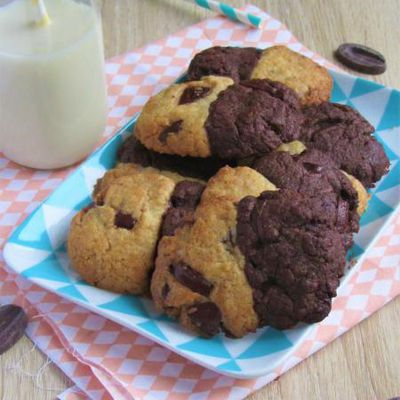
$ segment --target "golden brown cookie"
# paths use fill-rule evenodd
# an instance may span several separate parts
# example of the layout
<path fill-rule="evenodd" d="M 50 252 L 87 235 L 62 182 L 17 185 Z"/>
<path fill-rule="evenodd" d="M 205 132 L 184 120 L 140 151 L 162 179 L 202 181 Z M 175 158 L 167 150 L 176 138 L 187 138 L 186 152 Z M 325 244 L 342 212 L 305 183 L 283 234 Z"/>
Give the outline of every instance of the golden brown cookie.
<path fill-rule="evenodd" d="M 196 55 L 191 62 L 188 69 L 188 80 L 197 80 L 208 75 L 229 76 L 237 83 L 241 81 L 252 79 L 267 79 L 283 83 L 295 91 L 299 96 L 303 105 L 309 105 L 329 100 L 333 82 L 331 76 L 327 70 L 310 59 L 284 46 L 275 46 L 262 50 L 254 48 L 226 47 L 215 46 L 204 50 Z"/>
<path fill-rule="evenodd" d="M 122 165 L 106 173 L 96 186 L 93 197 L 94 204 L 78 213 L 72 221 L 68 239 L 68 253 L 73 267 L 86 281 L 100 288 L 122 293 L 143 294 L 149 292 L 149 284 L 150 274 L 153 268 L 156 246 L 159 236 L 163 215 L 169 206 L 170 197 L 179 178 L 177 174 L 173 174 L 168 177 L 151 168 L 143 168 L 132 165 Z"/>
<path fill-rule="evenodd" d="M 310 59 L 298 53 L 291 50 L 285 46 L 273 46 L 263 51 L 262 54 L 251 75 L 251 79 L 261 79 L 265 78 L 283 83 L 295 91 L 299 96 L 303 105 L 308 105 L 323 102 L 329 100 L 333 84 L 333 80 L 326 68 L 319 65 Z"/>
<path fill-rule="evenodd" d="M 230 335 L 240 337 L 258 328 L 258 317 L 254 310 L 252 289 L 247 282 L 244 269 L 245 260 L 235 243 L 237 214 L 236 203 L 248 195 L 258 196 L 263 191 L 276 189 L 272 184 L 256 171 L 246 167 L 231 168 L 225 166 L 210 180 L 201 196 L 201 201 L 194 214 L 194 221 L 180 226 L 172 236 L 164 236 L 159 243 L 156 265 L 151 284 L 151 292 L 156 305 L 170 316 L 178 319 L 186 327 L 206 336 L 211 336 L 219 332 L 221 324 Z"/>

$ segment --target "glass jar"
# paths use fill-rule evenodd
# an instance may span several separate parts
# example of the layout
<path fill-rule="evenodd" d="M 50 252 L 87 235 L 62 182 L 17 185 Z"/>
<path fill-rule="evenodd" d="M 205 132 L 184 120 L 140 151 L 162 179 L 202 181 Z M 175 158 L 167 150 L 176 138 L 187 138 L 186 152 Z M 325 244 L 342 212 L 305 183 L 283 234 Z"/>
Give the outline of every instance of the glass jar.
<path fill-rule="evenodd" d="M 104 130 L 106 118 L 106 88 L 105 84 L 103 43 L 100 17 L 92 1 L 64 0 L 45 0 L 45 5 L 51 22 L 46 25 L 39 25 L 35 19 L 36 10 L 32 0 L 0 0 L 0 150 L 11 160 L 28 167 L 44 169 L 58 168 L 70 165 L 84 158 L 95 146 Z"/>

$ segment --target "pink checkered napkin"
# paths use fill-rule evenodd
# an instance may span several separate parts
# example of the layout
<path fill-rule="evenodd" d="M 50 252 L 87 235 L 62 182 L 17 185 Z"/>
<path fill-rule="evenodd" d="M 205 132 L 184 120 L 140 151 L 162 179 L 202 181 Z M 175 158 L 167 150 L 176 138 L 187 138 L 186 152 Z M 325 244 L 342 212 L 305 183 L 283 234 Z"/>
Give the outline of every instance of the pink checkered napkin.
<path fill-rule="evenodd" d="M 240 399 L 257 390 L 318 350 L 400 294 L 400 281 L 396 274 L 400 259 L 400 212 L 381 233 L 380 238 L 351 279 L 340 291 L 340 295 L 334 300 L 332 313 L 318 326 L 293 355 L 270 375 L 252 380 L 239 380 L 223 376 L 196 365 L 139 335 L 48 292 L 7 270 L 0 254 L 0 303 L 15 302 L 22 304 L 32 317 L 27 333 L 34 342 L 74 383 L 73 387 L 58 396 L 61 400 L 107 399 Z M 108 138 L 140 109 L 150 96 L 175 80 L 184 70 L 193 54 L 202 49 L 214 45 L 242 45 L 265 47 L 276 44 L 285 44 L 323 64 L 328 65 L 326 61 L 304 47 L 281 23 L 255 7 L 248 6 L 247 11 L 264 16 L 266 22 L 263 31 L 252 30 L 221 17 L 211 18 L 143 48 L 110 60 L 106 67 L 109 92 L 109 117 L 104 139 Z M 54 172 L 36 172 L 16 166 L 0 155 L 0 247 L 13 229 L 56 187 L 68 176 L 72 169 Z"/>

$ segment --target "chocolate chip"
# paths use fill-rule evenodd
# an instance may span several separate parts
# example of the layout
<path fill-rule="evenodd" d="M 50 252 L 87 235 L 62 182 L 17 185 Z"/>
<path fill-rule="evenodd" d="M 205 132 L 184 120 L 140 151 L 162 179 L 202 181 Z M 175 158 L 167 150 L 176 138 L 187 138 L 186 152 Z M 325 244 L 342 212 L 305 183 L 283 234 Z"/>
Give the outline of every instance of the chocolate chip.
<path fill-rule="evenodd" d="M 115 216 L 114 224 L 119 228 L 121 228 L 129 230 L 133 229 L 137 221 L 129 214 L 126 214 L 121 212 L 117 212 Z"/>
<path fill-rule="evenodd" d="M 194 213 L 197 206 L 200 201 L 201 195 L 205 187 L 203 183 L 188 181 L 181 181 L 176 186 L 170 200 L 171 206 L 166 212 L 164 216 L 161 230 L 162 236 L 174 236 L 176 229 L 194 222 Z"/>
<path fill-rule="evenodd" d="M 192 209 L 196 208 L 200 201 L 200 199 L 205 187 L 204 183 L 183 180 L 177 184 L 171 197 L 172 206 L 177 208 L 182 207 Z"/>
<path fill-rule="evenodd" d="M 191 290 L 204 296 L 209 296 L 214 286 L 208 280 L 204 278 L 202 274 L 189 266 L 183 263 L 175 263 L 170 266 L 170 271 L 177 281 Z"/>
<path fill-rule="evenodd" d="M 167 283 L 165 284 L 164 285 L 162 289 L 161 295 L 164 300 L 167 298 L 169 291 L 170 293 L 170 288 L 168 284 Z"/>
<path fill-rule="evenodd" d="M 161 232 L 162 236 L 174 236 L 177 229 L 182 227 L 186 225 L 192 225 L 194 222 L 194 211 L 189 209 L 181 208 L 170 208 L 166 213 L 163 220 Z"/>
<path fill-rule="evenodd" d="M 307 163 L 303 163 L 303 166 L 308 172 L 316 174 L 322 172 L 322 166 L 320 165 L 310 163 L 306 162 Z"/>
<path fill-rule="evenodd" d="M 210 302 L 203 302 L 195 305 L 188 310 L 188 315 L 194 325 L 206 336 L 213 336 L 219 333 L 221 325 L 222 317 L 221 313 L 219 309 L 214 303 Z"/>
<path fill-rule="evenodd" d="M 340 197 L 345 200 L 347 201 L 351 201 L 352 199 L 352 194 L 347 191 L 344 189 L 343 188 L 340 192 Z"/>
<path fill-rule="evenodd" d="M 181 105 L 191 103 L 196 101 L 204 97 L 206 97 L 210 90 L 210 88 L 206 87 L 196 86 L 194 87 L 189 87 L 184 90 L 180 98 L 179 105 Z"/>
<path fill-rule="evenodd" d="M 226 235 L 221 241 L 224 245 L 226 248 L 228 252 L 233 253 L 233 250 L 236 245 L 236 239 L 234 233 L 231 231 L 233 230 L 229 230 Z"/>
<path fill-rule="evenodd" d="M 169 126 L 165 128 L 164 129 L 160 134 L 159 137 L 159 141 L 164 144 L 165 144 L 170 133 L 178 133 L 181 128 L 182 122 L 184 121 L 180 120 L 178 120 L 174 122 Z"/>
<path fill-rule="evenodd" d="M 28 319 L 26 314 L 22 308 L 16 305 L 10 304 L 8 305 L 4 305 L 0 307 L 0 355 L 12 347 L 23 335 L 27 325 Z"/>
<path fill-rule="evenodd" d="M 338 47 L 334 54 L 338 60 L 348 67 L 359 72 L 376 75 L 377 74 L 382 74 L 386 69 L 386 62 L 384 56 L 374 49 L 359 44 L 349 43 L 344 43 Z"/>

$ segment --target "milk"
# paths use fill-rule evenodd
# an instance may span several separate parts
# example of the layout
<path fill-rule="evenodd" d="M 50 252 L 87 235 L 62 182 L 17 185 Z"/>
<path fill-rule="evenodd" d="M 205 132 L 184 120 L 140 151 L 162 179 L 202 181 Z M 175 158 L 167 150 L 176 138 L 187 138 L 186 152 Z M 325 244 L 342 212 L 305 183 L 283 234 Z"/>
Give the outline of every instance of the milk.
<path fill-rule="evenodd" d="M 34 21 L 35 15 L 31 0 L 15 0 L 0 8 L 0 150 L 10 159 L 25 166 L 43 169 L 58 168 L 72 164 L 80 160 L 91 151 L 99 139 L 105 126 L 106 110 L 106 96 L 104 76 L 104 60 L 102 43 L 101 24 L 94 8 L 71 0 L 46 0 L 45 4 L 52 23 L 47 26 L 38 26 Z"/>

